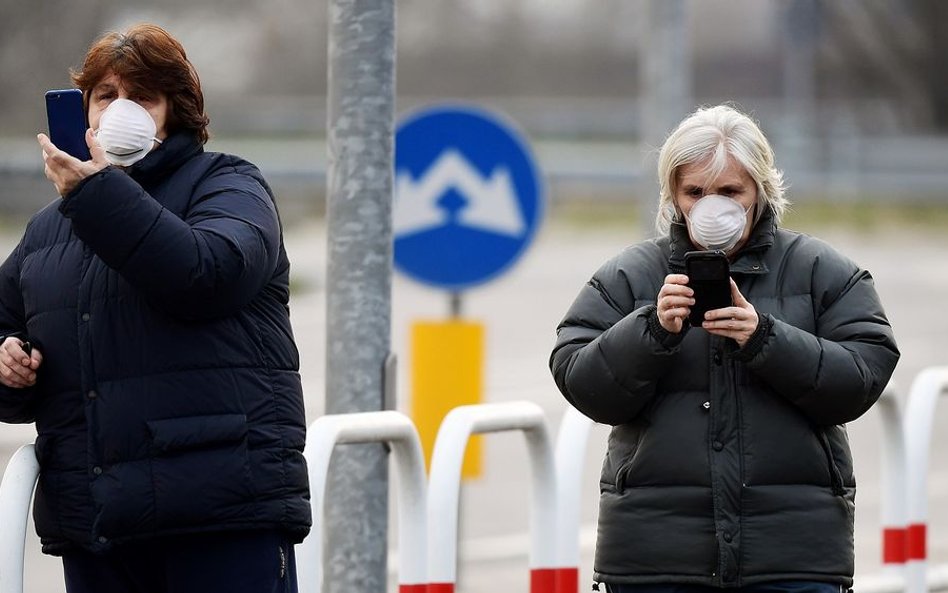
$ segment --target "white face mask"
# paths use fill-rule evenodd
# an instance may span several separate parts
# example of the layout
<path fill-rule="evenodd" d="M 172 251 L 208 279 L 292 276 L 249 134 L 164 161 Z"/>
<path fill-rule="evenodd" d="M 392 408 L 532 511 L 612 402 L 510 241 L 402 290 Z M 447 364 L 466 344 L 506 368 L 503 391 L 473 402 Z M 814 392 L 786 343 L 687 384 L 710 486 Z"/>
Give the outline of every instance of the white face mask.
<path fill-rule="evenodd" d="M 747 223 L 746 215 L 750 208 L 745 209 L 735 200 L 719 195 L 707 195 L 698 200 L 692 207 L 689 214 L 685 216 L 692 239 L 700 246 L 708 250 L 719 250 L 728 251 L 734 248 L 743 236 Z"/>
<path fill-rule="evenodd" d="M 101 114 L 96 137 L 106 153 L 107 160 L 114 165 L 129 166 L 144 158 L 160 140 L 156 138 L 156 123 L 147 110 L 137 103 L 127 99 L 117 98 Z"/>

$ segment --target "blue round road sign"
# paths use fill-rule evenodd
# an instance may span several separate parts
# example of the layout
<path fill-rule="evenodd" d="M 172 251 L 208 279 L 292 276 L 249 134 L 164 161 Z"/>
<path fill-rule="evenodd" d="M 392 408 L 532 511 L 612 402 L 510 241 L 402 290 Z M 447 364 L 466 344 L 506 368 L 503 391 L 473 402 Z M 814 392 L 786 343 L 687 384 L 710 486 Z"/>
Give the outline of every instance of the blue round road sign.
<path fill-rule="evenodd" d="M 441 106 L 417 112 L 399 124 L 396 136 L 395 171 L 395 195 L 393 209 L 394 258 L 397 269 L 420 282 L 455 291 L 483 283 L 506 271 L 521 256 L 536 234 L 543 214 L 544 202 L 542 182 L 528 145 L 519 133 L 500 117 L 481 109 L 463 106 Z"/>

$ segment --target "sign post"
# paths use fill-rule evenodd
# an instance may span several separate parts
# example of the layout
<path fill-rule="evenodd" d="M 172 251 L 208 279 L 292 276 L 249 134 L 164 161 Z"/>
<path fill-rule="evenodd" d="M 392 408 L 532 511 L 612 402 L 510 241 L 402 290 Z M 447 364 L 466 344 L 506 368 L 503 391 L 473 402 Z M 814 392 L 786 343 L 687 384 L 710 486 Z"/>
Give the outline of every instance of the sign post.
<path fill-rule="evenodd" d="M 429 321 L 415 323 L 412 330 L 411 365 L 412 396 L 411 415 L 418 428 L 426 459 L 430 463 L 434 440 L 443 416 L 456 406 L 480 403 L 484 335 L 482 323 L 461 320 L 462 291 L 495 279 L 513 266 L 535 237 L 545 210 L 544 188 L 532 152 L 521 134 L 504 118 L 480 108 L 453 105 L 428 108 L 406 118 L 396 129 L 395 196 L 393 211 L 394 261 L 396 269 L 418 282 L 450 292 L 451 317 L 447 322 Z M 480 442 L 475 438 L 467 449 L 463 477 L 480 476 Z"/>
<path fill-rule="evenodd" d="M 330 0 L 329 5 L 329 48 L 327 132 L 329 161 L 327 192 L 328 246 L 326 325 L 326 414 L 378 411 L 383 408 L 386 392 L 383 371 L 390 356 L 391 302 L 391 211 L 393 183 L 393 144 L 395 89 L 395 3 L 391 0 Z M 334 455 L 329 476 L 325 529 L 327 540 L 322 559 L 305 558 L 300 562 L 325 562 L 327 593 L 358 591 L 377 593 L 387 591 L 388 457 L 383 444 L 371 443 L 342 448 Z"/>

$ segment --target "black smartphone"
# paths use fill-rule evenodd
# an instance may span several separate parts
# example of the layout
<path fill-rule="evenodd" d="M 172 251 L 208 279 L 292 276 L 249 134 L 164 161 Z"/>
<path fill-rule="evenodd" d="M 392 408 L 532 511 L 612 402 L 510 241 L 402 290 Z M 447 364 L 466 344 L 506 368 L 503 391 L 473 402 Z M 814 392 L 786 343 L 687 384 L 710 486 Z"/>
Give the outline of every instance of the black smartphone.
<path fill-rule="evenodd" d="M 691 325 L 700 327 L 707 311 L 727 307 L 732 305 L 728 260 L 724 252 L 719 250 L 712 251 L 693 251 L 685 254 L 685 272 L 689 279 L 688 286 L 692 288 L 694 292 L 695 305 L 691 306 L 689 320 Z"/>
<path fill-rule="evenodd" d="M 51 140 L 56 147 L 85 162 L 91 158 L 86 141 L 85 136 L 88 126 L 82 98 L 82 92 L 78 89 L 64 89 L 62 90 L 50 90 L 45 93 L 49 135 Z"/>

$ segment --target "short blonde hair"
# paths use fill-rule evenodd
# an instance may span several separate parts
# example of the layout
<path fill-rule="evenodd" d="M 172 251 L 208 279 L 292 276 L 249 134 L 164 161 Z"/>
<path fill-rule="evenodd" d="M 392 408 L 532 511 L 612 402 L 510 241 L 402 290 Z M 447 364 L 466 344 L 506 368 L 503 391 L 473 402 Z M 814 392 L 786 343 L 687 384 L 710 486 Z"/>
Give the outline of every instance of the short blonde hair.
<path fill-rule="evenodd" d="M 758 201 L 762 207 L 757 209 L 757 220 L 768 206 L 773 210 L 778 224 L 789 206 L 782 172 L 776 168 L 773 149 L 756 122 L 745 114 L 726 104 L 700 108 L 683 120 L 665 141 L 659 153 L 658 170 L 660 197 L 656 226 L 660 234 L 667 233 L 676 216 L 674 196 L 679 168 L 685 165 L 707 163 L 707 172 L 711 179 L 725 170 L 731 157 L 741 164 L 757 185 Z"/>

